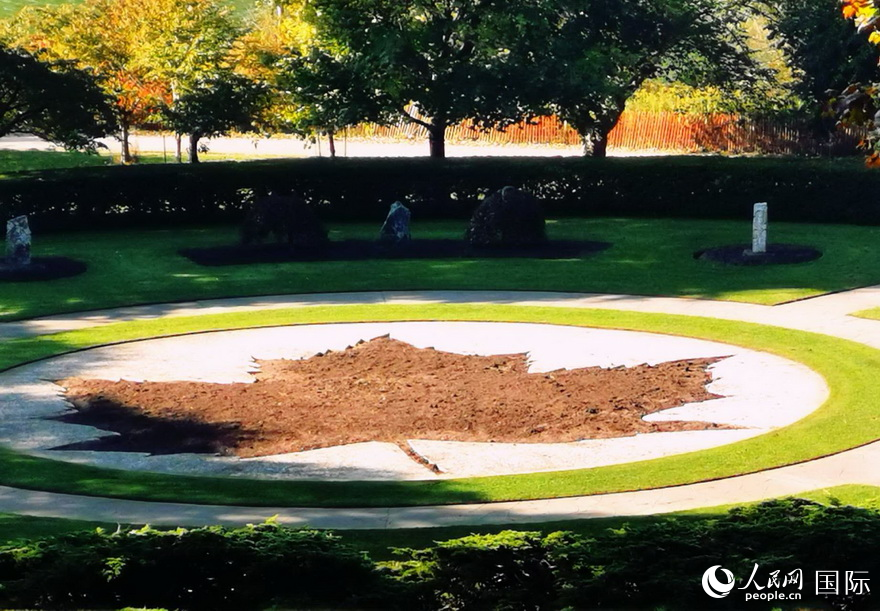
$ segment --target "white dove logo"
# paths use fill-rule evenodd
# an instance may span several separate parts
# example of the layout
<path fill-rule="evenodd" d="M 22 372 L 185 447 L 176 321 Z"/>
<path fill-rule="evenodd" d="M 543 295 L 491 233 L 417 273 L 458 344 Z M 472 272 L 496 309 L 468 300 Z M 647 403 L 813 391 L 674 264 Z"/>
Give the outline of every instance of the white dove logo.
<path fill-rule="evenodd" d="M 731 571 L 720 567 L 722 565 L 714 565 L 705 571 L 702 577 L 702 586 L 705 592 L 711 597 L 718 599 L 726 597 L 734 587 L 735 583 L 735 579 Z M 727 580 L 723 581 L 718 579 L 717 572 L 719 568 Z"/>

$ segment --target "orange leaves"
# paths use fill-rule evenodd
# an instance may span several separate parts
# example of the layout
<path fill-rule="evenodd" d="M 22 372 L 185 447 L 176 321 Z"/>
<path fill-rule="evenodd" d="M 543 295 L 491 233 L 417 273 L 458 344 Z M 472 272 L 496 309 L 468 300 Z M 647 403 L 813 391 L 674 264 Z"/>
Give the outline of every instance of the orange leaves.
<path fill-rule="evenodd" d="M 876 168 L 880 167 L 880 153 L 875 152 L 868 156 L 865 160 L 865 166 L 871 168 Z"/>
<path fill-rule="evenodd" d="M 843 16 L 848 19 L 853 19 L 868 14 L 874 8 L 872 0 L 842 0 L 842 8 Z"/>

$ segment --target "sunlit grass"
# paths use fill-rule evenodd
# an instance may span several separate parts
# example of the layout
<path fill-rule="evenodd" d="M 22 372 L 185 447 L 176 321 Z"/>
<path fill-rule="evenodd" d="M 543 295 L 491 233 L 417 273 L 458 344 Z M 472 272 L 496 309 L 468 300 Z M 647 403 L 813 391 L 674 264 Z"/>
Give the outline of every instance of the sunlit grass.
<path fill-rule="evenodd" d="M 12 175 L 17 172 L 52 169 L 56 169 L 102 165 L 106 165 L 111 162 L 108 157 L 95 154 L 90 154 L 79 152 L 49 151 L 29 150 L 22 151 L 7 150 L 0 150 L 0 178 Z"/>
<path fill-rule="evenodd" d="M 34 255 L 63 255 L 86 261 L 90 271 L 78 277 L 42 283 L 0 283 L 0 320 L 135 304 L 272 294 L 378 290 L 521 290 L 605 293 L 691 297 L 771 304 L 847 289 L 880 283 L 880 228 L 837 225 L 824 226 L 776 223 L 772 226 L 773 240 L 814 245 L 824 252 L 823 258 L 806 264 L 757 267 L 727 266 L 694 260 L 693 253 L 703 248 L 749 240 L 749 222 L 676 220 L 560 219 L 549 226 L 548 233 L 553 239 L 587 239 L 611 242 L 612 248 L 584 259 L 537 260 L 531 259 L 364 260 L 201 267 L 177 254 L 178 248 L 233 244 L 239 239 L 237 227 L 70 233 L 34 236 Z M 462 221 L 429 222 L 414 220 L 413 238 L 461 238 L 467 224 Z M 381 221 L 371 224 L 334 224 L 329 227 L 332 240 L 376 238 Z"/>
<path fill-rule="evenodd" d="M 849 315 L 856 317 L 873 320 L 880 320 L 880 307 L 872 308 L 852 313 Z"/>
<path fill-rule="evenodd" d="M 478 305 L 435 304 L 412 306 L 377 305 L 300 308 L 136 321 L 0 343 L 0 368 L 68 351 L 106 343 L 198 331 L 308 323 L 398 320 L 482 320 L 548 323 L 655 332 L 719 341 L 776 354 L 805 364 L 824 377 L 830 389 L 829 399 L 822 407 L 797 423 L 752 439 L 704 451 L 658 459 L 591 469 L 517 475 L 416 482 L 343 482 L 271 481 L 177 476 L 109 470 L 42 459 L 0 449 L 0 484 L 78 494 L 199 503 L 281 506 L 372 506 L 484 502 L 586 495 L 663 487 L 737 475 L 808 460 L 880 439 L 880 419 L 874 399 L 877 375 L 880 370 L 880 351 L 861 344 L 829 336 L 741 322 L 694 317 L 601 310 Z"/>

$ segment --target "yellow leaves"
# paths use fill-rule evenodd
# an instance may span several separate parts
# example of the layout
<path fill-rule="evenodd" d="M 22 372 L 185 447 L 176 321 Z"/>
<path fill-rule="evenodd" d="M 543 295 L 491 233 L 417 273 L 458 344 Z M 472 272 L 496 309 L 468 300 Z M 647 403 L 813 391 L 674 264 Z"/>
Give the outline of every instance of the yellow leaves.
<path fill-rule="evenodd" d="M 847 19 L 866 19 L 875 15 L 877 10 L 874 4 L 873 0 L 841 0 L 843 16 Z"/>
<path fill-rule="evenodd" d="M 880 44 L 880 32 L 876 31 L 873 31 L 870 35 L 868 39 L 870 43 L 876 44 Z"/>

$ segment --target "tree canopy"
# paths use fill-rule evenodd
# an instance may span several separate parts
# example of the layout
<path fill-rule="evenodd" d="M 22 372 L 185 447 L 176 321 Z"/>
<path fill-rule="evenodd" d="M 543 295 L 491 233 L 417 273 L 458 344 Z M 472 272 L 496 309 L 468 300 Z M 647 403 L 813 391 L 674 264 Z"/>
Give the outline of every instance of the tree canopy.
<path fill-rule="evenodd" d="M 318 46 L 345 57 L 346 65 L 357 69 L 362 81 L 370 83 L 370 98 L 382 105 L 388 117 L 399 117 L 422 126 L 429 132 L 431 156 L 444 157 L 445 131 L 450 124 L 469 119 L 481 126 L 495 126 L 509 124 L 523 117 L 525 112 L 518 95 L 519 86 L 527 82 L 529 75 L 516 69 L 513 49 L 536 14 L 532 3 L 526 0 L 416 0 L 405 2 L 394 0 L 311 0 L 306 16 L 315 26 Z M 327 64 L 324 69 L 315 66 L 316 73 L 330 69 Z"/>
<path fill-rule="evenodd" d="M 799 78 L 795 81 L 794 89 L 801 98 L 816 105 L 828 97 L 829 90 L 840 91 L 851 83 L 866 82 L 877 76 L 877 52 L 865 43 L 865 39 L 848 23 L 840 18 L 840 3 L 836 0 L 776 0 L 769 11 L 768 27 L 772 40 L 781 50 Z"/>
<path fill-rule="evenodd" d="M 115 100 L 116 119 L 122 131 L 123 159 L 129 161 L 128 133 L 131 127 L 160 119 L 160 110 L 191 84 L 208 77 L 221 68 L 239 32 L 227 9 L 212 0 L 86 0 L 81 5 L 63 4 L 53 7 L 26 7 L 4 28 L 3 37 L 9 44 L 28 50 L 40 50 L 50 58 L 71 62 L 95 75 L 105 92 Z"/>
<path fill-rule="evenodd" d="M 106 135 L 113 130 L 114 124 L 109 101 L 89 75 L 65 63 L 48 63 L 21 51 L 0 47 L 0 136 L 16 133 L 28 133 L 73 149 L 95 149 L 95 139 Z"/>
<path fill-rule="evenodd" d="M 757 67 L 751 58 L 740 25 L 746 15 L 722 0 L 554 0 L 546 4 L 547 13 L 542 20 L 545 28 L 532 32 L 536 68 L 534 81 L 538 114 L 554 113 L 571 124 L 581 136 L 586 154 L 604 157 L 609 133 L 617 123 L 630 97 L 649 79 L 661 76 L 687 84 L 721 84 L 736 86 L 754 79 Z M 541 41 L 546 45 L 539 53 Z"/>
<path fill-rule="evenodd" d="M 198 163 L 199 142 L 202 138 L 223 135 L 234 129 L 240 131 L 250 131 L 255 128 L 254 121 L 265 101 L 265 89 L 259 84 L 247 78 L 228 71 L 216 73 L 205 79 L 192 82 L 176 100 L 162 111 L 167 123 L 177 133 L 189 135 L 189 150 L 190 162 Z"/>

